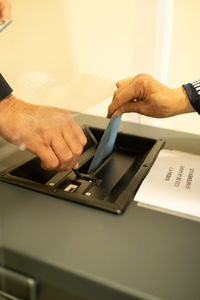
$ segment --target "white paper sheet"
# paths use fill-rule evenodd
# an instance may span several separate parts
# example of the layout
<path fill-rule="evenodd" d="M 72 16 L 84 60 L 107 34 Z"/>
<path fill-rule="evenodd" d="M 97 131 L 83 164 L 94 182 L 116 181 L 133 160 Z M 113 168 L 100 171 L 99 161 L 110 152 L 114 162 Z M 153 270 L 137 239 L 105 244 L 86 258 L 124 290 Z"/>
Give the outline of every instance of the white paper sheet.
<path fill-rule="evenodd" d="M 156 160 L 149 173 L 141 185 L 134 199 L 135 201 L 139 201 L 139 205 L 149 206 L 156 209 L 177 214 L 195 219 L 200 220 L 200 156 L 178 151 L 165 150 L 161 150 Z"/>

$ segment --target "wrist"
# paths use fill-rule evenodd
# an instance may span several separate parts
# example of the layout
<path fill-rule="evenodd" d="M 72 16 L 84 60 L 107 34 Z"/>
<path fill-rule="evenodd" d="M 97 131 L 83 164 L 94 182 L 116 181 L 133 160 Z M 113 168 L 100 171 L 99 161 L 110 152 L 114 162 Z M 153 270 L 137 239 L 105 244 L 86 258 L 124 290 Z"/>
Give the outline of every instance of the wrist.
<path fill-rule="evenodd" d="M 3 99 L 1 99 L 0 104 L 0 136 L 4 138 L 4 130 L 6 126 L 8 115 L 11 105 L 14 105 L 10 102 L 15 101 L 13 98 L 14 97 L 11 93 L 10 95 L 6 97 Z"/>
<path fill-rule="evenodd" d="M 12 122 L 14 123 L 14 117 L 13 113 L 14 113 L 14 115 L 17 110 L 16 106 L 17 106 L 20 101 L 16 97 L 11 94 L 5 98 L 1 101 L 0 102 L 0 136 L 4 138 L 7 138 L 6 134 L 5 134 L 7 126 L 8 128 L 11 121 Z"/>
<path fill-rule="evenodd" d="M 177 110 L 178 108 L 178 114 L 182 114 L 186 113 L 195 112 L 195 110 L 193 106 L 191 104 L 190 100 L 186 91 L 183 86 L 180 87 L 175 89 L 177 93 L 178 105 Z"/>

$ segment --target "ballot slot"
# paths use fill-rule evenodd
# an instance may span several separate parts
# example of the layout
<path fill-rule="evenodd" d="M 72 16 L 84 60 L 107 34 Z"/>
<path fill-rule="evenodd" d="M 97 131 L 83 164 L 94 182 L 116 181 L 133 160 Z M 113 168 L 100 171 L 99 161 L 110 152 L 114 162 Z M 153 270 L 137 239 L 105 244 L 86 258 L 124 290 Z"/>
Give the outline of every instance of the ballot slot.
<path fill-rule="evenodd" d="M 121 214 L 132 198 L 140 184 L 148 172 L 164 143 L 162 140 L 158 140 L 122 133 L 118 133 L 113 152 L 107 157 L 95 171 L 88 174 L 88 169 L 104 131 L 103 129 L 91 127 L 84 127 L 84 131 L 87 137 L 88 142 L 84 149 L 79 162 L 80 166 L 78 170 L 71 170 L 64 172 L 48 171 L 41 169 L 39 158 L 34 158 L 7 169 L 0 173 L 0 180 L 6 181 L 18 185 L 66 200 L 102 209 L 114 213 Z"/>
<path fill-rule="evenodd" d="M 85 174 L 85 176 L 88 172 L 89 167 L 93 158 L 93 155 L 91 158 L 87 160 L 83 165 L 82 163 L 82 167 L 81 165 L 78 170 L 80 174 Z"/>

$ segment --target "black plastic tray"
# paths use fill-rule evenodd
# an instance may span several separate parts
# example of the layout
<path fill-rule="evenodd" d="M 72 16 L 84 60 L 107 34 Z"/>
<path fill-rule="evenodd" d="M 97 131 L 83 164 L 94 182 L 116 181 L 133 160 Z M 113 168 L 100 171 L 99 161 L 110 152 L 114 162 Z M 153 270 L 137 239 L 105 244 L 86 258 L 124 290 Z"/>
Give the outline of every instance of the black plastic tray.
<path fill-rule="evenodd" d="M 0 173 L 0 180 L 15 184 L 27 188 L 67 200 L 86 205 L 102 209 L 113 213 L 120 214 L 124 211 L 128 204 L 132 199 L 142 181 L 149 171 L 160 150 L 164 146 L 164 141 L 160 139 L 158 140 L 120 133 L 118 134 L 113 153 L 108 157 L 105 160 L 95 172 L 87 174 L 89 165 L 93 157 L 104 130 L 85 126 L 84 131 L 88 140 L 80 159 L 80 167 L 77 174 L 72 170 L 66 172 L 46 171 L 41 168 L 39 159 L 35 158 L 24 161 L 10 168 L 5 170 Z"/>

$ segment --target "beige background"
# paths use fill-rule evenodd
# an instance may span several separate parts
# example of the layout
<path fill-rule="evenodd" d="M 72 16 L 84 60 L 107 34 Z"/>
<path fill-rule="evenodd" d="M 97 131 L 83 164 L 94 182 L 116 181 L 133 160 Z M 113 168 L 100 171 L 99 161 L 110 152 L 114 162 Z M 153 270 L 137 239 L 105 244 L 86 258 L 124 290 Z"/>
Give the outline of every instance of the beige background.
<path fill-rule="evenodd" d="M 155 75 L 155 64 L 159 65 L 158 47 L 162 47 L 156 39 L 156 32 L 161 28 L 158 28 L 158 5 L 163 3 L 167 4 L 166 0 L 85 0 L 11 0 L 13 11 L 13 22 L 5 31 L 0 34 L 1 53 L 0 57 L 1 71 L 13 87 L 20 75 L 33 71 L 43 72 L 56 79 L 58 83 L 67 83 L 81 74 L 90 73 L 112 80 L 116 80 L 143 72 Z M 168 68 L 168 85 L 174 87 L 200 78 L 200 41 L 198 37 L 200 26 L 200 0 L 173 0 L 173 10 L 171 44 Z M 195 133 L 199 134 L 199 116 L 195 113 L 157 121 L 144 117 L 140 118 L 135 114 L 129 114 L 129 118 L 136 122 L 141 122 Z M 106 96 L 111 96 L 112 92 L 107 91 Z M 90 89 L 90 81 L 85 85 Z M 43 104 L 47 104 L 47 100 L 43 99 Z M 58 105 L 64 104 L 58 101 Z M 98 89 L 97 94 L 101 92 Z"/>

